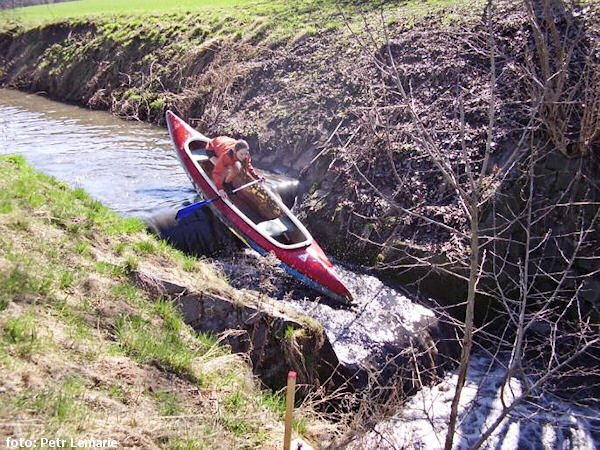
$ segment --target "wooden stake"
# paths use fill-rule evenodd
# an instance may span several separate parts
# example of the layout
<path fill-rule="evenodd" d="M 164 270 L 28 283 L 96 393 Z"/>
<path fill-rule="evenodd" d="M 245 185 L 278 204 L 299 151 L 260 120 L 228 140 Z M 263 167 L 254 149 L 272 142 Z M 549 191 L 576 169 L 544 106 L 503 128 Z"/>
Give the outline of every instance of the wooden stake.
<path fill-rule="evenodd" d="M 284 450 L 290 450 L 291 441 L 292 425 L 292 420 L 294 404 L 295 394 L 296 372 L 289 370 L 287 382 L 286 401 L 285 430 L 284 439 Z"/>

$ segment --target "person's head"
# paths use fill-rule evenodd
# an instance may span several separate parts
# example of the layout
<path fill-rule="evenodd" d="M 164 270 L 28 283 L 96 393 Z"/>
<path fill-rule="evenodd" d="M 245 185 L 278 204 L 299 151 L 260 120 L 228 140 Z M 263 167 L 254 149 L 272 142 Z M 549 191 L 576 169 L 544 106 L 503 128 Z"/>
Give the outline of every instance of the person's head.
<path fill-rule="evenodd" d="M 247 161 L 250 157 L 249 144 L 244 140 L 241 139 L 236 142 L 235 147 L 236 154 L 238 159 L 242 161 Z"/>

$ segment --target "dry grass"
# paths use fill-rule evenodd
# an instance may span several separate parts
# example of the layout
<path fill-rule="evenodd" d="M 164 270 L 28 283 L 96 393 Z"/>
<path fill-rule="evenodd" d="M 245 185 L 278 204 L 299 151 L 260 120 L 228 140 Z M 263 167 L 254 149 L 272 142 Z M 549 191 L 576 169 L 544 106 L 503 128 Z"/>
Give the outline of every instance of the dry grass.
<path fill-rule="evenodd" d="M 137 267 L 224 295 L 234 295 L 234 290 L 205 263 L 187 258 L 145 233 L 141 223 L 120 219 L 81 192 L 74 192 L 49 178 L 35 173 L 18 157 L 1 157 L 0 165 L 0 365 L 2 373 L 0 403 L 0 428 L 2 436 L 114 439 L 123 447 L 216 448 L 275 448 L 280 446 L 283 430 L 278 409 L 264 400 L 271 394 L 261 392 L 244 357 L 230 353 L 210 336 L 198 335 L 186 326 L 170 302 L 153 298 L 130 283 L 128 273 Z"/>

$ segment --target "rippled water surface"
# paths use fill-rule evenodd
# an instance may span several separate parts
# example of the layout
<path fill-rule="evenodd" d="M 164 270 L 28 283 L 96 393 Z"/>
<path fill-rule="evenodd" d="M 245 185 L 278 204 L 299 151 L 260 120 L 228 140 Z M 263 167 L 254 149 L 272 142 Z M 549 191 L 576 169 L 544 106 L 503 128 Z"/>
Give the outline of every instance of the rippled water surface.
<path fill-rule="evenodd" d="M 184 200 L 191 201 L 196 195 L 175 155 L 166 129 L 138 122 L 126 122 L 105 112 L 99 112 L 51 101 L 37 95 L 29 95 L 16 91 L 1 89 L 0 94 L 0 154 L 21 154 L 35 168 L 66 182 L 73 187 L 81 187 L 93 196 L 119 213 L 147 217 L 159 208 L 180 206 Z"/>

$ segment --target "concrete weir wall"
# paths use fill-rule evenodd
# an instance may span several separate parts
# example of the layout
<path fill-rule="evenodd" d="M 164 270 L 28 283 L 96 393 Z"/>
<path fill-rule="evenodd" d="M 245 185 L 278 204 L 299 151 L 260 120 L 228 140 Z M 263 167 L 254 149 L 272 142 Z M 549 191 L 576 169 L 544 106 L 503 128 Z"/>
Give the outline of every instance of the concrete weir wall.
<path fill-rule="evenodd" d="M 140 271 L 135 271 L 132 275 L 133 282 L 140 288 L 154 296 L 162 296 L 173 300 L 183 315 L 185 322 L 199 332 L 209 332 L 221 336 L 234 352 L 247 353 L 251 360 L 254 372 L 267 386 L 276 389 L 284 386 L 288 370 L 295 370 L 298 375 L 298 384 L 308 384 L 319 386 L 321 382 L 330 379 L 339 362 L 330 343 L 320 326 L 315 326 L 315 322 L 283 312 L 274 304 L 267 302 L 254 304 L 237 301 L 206 292 L 196 291 Z"/>

